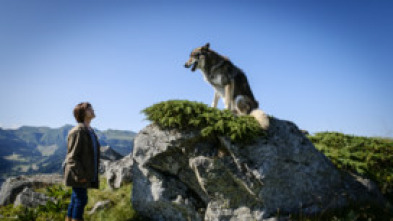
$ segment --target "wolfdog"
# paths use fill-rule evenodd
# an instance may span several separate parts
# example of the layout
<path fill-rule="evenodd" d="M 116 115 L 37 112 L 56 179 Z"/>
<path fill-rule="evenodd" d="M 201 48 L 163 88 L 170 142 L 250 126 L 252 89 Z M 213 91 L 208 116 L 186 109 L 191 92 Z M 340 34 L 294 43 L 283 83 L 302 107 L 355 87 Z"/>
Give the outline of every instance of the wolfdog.
<path fill-rule="evenodd" d="M 190 68 L 193 73 L 196 69 L 200 69 L 203 74 L 204 78 L 214 89 L 214 96 L 212 106 L 216 108 L 220 97 L 223 99 L 226 110 L 227 109 L 238 115 L 250 115 L 256 118 L 262 128 L 266 130 L 269 126 L 269 119 L 265 113 L 262 110 L 258 109 L 259 105 L 258 101 L 256 101 L 252 92 L 246 76 L 242 70 L 237 67 L 227 58 L 210 49 L 210 44 L 208 43 L 205 45 L 195 49 L 191 52 L 189 60 L 185 64 L 185 68 Z"/>

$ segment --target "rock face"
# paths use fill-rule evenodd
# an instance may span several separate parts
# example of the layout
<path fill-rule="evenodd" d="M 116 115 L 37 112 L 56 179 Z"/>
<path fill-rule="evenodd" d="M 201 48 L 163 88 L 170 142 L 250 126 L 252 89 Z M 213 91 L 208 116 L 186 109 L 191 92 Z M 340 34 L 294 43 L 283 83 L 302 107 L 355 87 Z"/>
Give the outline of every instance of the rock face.
<path fill-rule="evenodd" d="M 117 161 L 123 158 L 123 156 L 114 150 L 109 146 L 102 146 L 100 149 L 100 164 L 99 173 L 102 174 L 106 173 L 107 169 L 108 171 L 109 166 L 112 162 Z"/>
<path fill-rule="evenodd" d="M 123 183 L 132 181 L 132 169 L 133 161 L 132 154 L 130 154 L 117 161 L 111 162 L 107 162 L 106 165 L 106 171 L 107 183 L 109 187 L 113 189 L 120 188 Z"/>
<path fill-rule="evenodd" d="M 135 140 L 133 155 L 134 160 L 133 169 L 133 186 L 132 199 L 133 207 L 142 215 L 154 220 L 262 220 L 274 217 L 278 211 L 281 216 L 287 214 L 314 214 L 337 208 L 341 208 L 353 203 L 360 204 L 371 203 L 380 205 L 384 203 L 384 199 L 374 184 L 368 181 L 337 170 L 333 164 L 322 154 L 313 145 L 293 123 L 272 118 L 267 136 L 258 138 L 255 143 L 250 145 L 234 144 L 224 137 L 205 139 L 196 131 L 162 130 L 153 124 L 140 131 Z"/>
<path fill-rule="evenodd" d="M 109 146 L 102 146 L 100 149 L 100 159 L 108 160 L 111 161 L 115 161 L 120 159 L 124 157 L 123 156 L 114 150 Z"/>
<path fill-rule="evenodd" d="M 14 203 L 14 207 L 16 207 L 20 205 L 22 205 L 26 207 L 36 207 L 40 205 L 47 205 L 45 204 L 49 201 L 55 202 L 55 198 L 53 198 L 49 197 L 44 194 L 35 192 L 30 188 L 29 187 L 25 187 L 23 191 L 17 195 L 16 199 Z"/>
<path fill-rule="evenodd" d="M 55 184 L 61 184 L 63 180 L 61 174 L 40 174 L 42 175 L 24 176 L 20 176 L 12 178 L 8 178 L 3 184 L 0 191 L 0 205 L 2 206 L 14 203 L 15 200 L 18 194 L 22 192 L 26 187 L 33 188 L 39 188 L 44 187 Z"/>

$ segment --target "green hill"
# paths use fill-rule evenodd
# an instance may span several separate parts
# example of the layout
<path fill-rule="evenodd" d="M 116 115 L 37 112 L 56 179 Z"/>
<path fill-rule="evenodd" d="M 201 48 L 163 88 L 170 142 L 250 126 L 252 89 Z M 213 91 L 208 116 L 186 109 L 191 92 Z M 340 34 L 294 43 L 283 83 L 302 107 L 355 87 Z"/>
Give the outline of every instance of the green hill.
<path fill-rule="evenodd" d="M 393 140 L 384 138 L 363 137 L 350 135 L 334 132 L 322 132 L 308 137 L 318 149 L 323 153 L 340 169 L 345 170 L 365 176 L 375 181 L 384 195 L 391 201 L 393 201 Z"/>

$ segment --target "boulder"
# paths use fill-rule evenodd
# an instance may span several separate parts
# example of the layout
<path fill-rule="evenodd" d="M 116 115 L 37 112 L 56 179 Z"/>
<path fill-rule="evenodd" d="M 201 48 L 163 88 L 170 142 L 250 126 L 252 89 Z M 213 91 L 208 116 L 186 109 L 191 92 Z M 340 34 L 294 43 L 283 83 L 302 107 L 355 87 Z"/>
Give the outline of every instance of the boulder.
<path fill-rule="evenodd" d="M 25 187 L 23 191 L 17 195 L 17 196 L 14 203 L 14 207 L 21 205 L 32 208 L 36 207 L 40 205 L 47 205 L 45 204 L 49 201 L 55 202 L 57 200 L 55 199 L 56 198 L 50 197 L 42 193 L 39 193 L 35 192 L 30 188 L 29 187 Z"/>
<path fill-rule="evenodd" d="M 132 169 L 133 161 L 132 154 L 130 154 L 117 161 L 111 162 L 107 162 L 106 167 L 106 173 L 107 183 L 110 188 L 114 189 L 119 188 L 121 187 L 123 183 L 132 181 Z"/>
<path fill-rule="evenodd" d="M 102 146 L 100 149 L 100 159 L 108 160 L 111 161 L 115 161 L 120 159 L 123 158 L 123 155 L 120 154 L 114 150 L 109 146 Z"/>
<path fill-rule="evenodd" d="M 107 170 L 108 166 L 111 162 L 112 161 L 108 160 L 100 159 L 99 174 L 105 174 Z"/>
<path fill-rule="evenodd" d="M 313 145 L 304 134 L 292 122 L 271 118 L 270 125 L 266 136 L 260 137 L 250 144 L 233 143 L 225 137 L 215 137 L 205 138 L 201 136 L 200 131 L 190 130 L 164 129 L 152 124 L 141 130 L 135 139 L 133 154 L 133 179 L 132 202 L 134 209 L 140 214 L 153 220 L 265 220 L 274 219 L 278 212 L 282 217 L 286 214 L 298 214 L 311 215 L 342 208 L 351 205 L 364 205 L 372 204 L 383 206 L 385 201 L 375 184 L 363 178 L 349 174 L 339 170 L 320 152 Z"/>
<path fill-rule="evenodd" d="M 33 188 L 40 188 L 48 186 L 55 184 L 61 184 L 63 180 L 62 176 L 59 174 L 40 174 L 38 175 L 34 175 L 28 176 L 24 175 L 16 177 L 8 178 L 2 185 L 0 192 L 0 206 L 2 206 L 14 203 L 15 200 L 18 194 L 22 192 L 26 187 Z"/>

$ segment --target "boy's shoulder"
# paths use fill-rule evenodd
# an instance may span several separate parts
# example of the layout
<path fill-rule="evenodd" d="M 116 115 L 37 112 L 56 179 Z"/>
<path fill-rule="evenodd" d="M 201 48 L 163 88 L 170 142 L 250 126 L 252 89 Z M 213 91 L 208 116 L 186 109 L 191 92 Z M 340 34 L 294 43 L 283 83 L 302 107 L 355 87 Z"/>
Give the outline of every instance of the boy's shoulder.
<path fill-rule="evenodd" d="M 85 132 L 86 130 L 86 129 L 83 123 L 79 123 L 68 132 L 68 136 L 82 132 Z"/>

